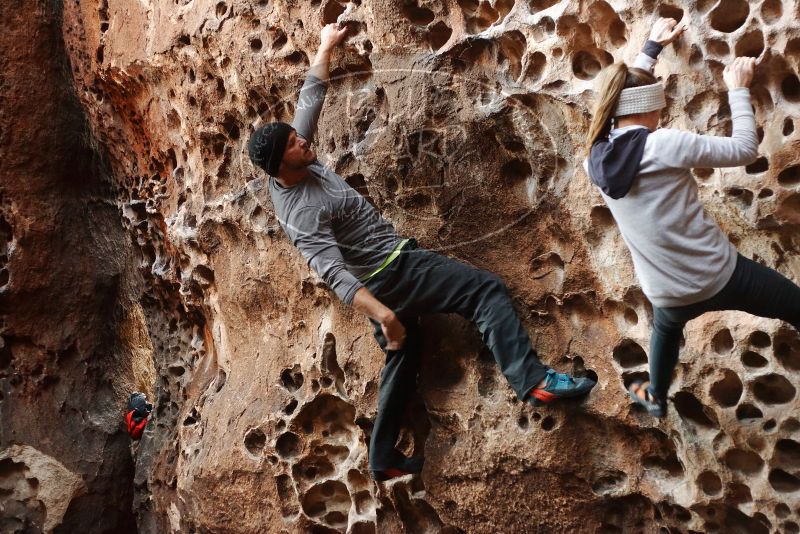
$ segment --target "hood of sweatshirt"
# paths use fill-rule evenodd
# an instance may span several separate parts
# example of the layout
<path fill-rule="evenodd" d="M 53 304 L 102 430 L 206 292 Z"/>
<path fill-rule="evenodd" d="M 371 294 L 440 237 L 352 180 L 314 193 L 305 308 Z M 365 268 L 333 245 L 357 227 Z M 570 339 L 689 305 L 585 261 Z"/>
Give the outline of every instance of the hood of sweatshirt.
<path fill-rule="evenodd" d="M 608 138 L 596 141 L 592 146 L 588 160 L 588 173 L 593 183 L 602 190 L 604 194 L 613 199 L 618 199 L 623 197 L 628 193 L 634 182 L 639 170 L 645 146 L 650 130 L 645 127 L 634 126 L 623 129 L 613 130 Z"/>

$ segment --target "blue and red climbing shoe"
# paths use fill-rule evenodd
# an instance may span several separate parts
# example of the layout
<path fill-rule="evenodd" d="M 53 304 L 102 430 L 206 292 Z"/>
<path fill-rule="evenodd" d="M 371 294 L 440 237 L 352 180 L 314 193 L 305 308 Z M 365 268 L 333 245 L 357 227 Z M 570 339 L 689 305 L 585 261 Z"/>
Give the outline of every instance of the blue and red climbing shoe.
<path fill-rule="evenodd" d="M 549 369 L 546 374 L 544 387 L 536 388 L 532 389 L 527 399 L 533 406 L 539 406 L 550 403 L 556 400 L 575 397 L 583 395 L 589 392 L 596 384 L 594 380 L 584 377 L 576 378 L 564 373 L 557 373 L 554 369 Z"/>

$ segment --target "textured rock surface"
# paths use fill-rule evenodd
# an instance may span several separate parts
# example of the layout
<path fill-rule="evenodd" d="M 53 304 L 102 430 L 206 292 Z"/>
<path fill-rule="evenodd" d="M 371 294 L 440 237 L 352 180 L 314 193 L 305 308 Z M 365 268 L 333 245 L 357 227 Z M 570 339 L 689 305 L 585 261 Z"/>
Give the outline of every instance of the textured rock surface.
<path fill-rule="evenodd" d="M 7 292 L 19 288 L 40 259 L 23 256 L 48 251 L 54 263 L 89 258 L 103 262 L 70 266 L 88 288 L 99 283 L 107 294 L 66 292 L 91 317 L 112 328 L 130 387 L 153 371 L 141 362 L 153 355 L 155 417 L 135 452 L 135 511 L 140 532 L 526 532 L 659 532 L 660 528 L 717 532 L 800 532 L 800 422 L 797 418 L 800 340 L 787 326 L 735 313 L 711 314 L 690 324 L 672 391 L 675 407 L 661 424 L 630 408 L 622 383 L 646 371 L 649 311 L 609 213 L 579 167 L 594 77 L 605 64 L 634 57 L 655 13 L 689 19 L 690 29 L 678 44 L 664 53 L 656 72 L 665 80 L 669 105 L 663 121 L 670 126 L 723 135 L 731 128 L 720 70 L 733 54 L 761 56 L 753 91 L 762 158 L 745 169 L 695 171 L 707 207 L 743 252 L 800 281 L 800 79 L 800 1 L 709 0 L 637 3 L 566 0 L 466 0 L 319 2 L 177 0 L 173 2 L 102 0 L 64 4 L 64 35 L 76 90 L 96 138 L 108 153 L 121 220 L 135 244 L 129 247 L 117 222 L 87 235 L 57 249 L 22 241 L 20 227 L 38 216 L 3 204 Z M 416 236 L 423 245 L 499 273 L 507 281 L 544 361 L 563 369 L 597 374 L 600 383 L 588 401 L 535 411 L 515 401 L 473 327 L 457 317 L 429 318 L 419 397 L 411 408 L 402 443 L 408 453 L 424 449 L 428 460 L 421 478 L 379 486 L 369 481 L 365 458 L 382 359 L 365 319 L 340 305 L 290 246 L 274 218 L 262 175 L 247 162 L 245 142 L 258 119 L 288 119 L 323 22 L 351 20 L 355 33 L 333 63 L 334 78 L 320 125 L 318 152 L 327 163 L 370 198 L 404 235 Z M 45 190 L 14 189 L 8 199 L 35 198 L 52 209 Z M 44 318 L 64 323 L 40 310 L 17 319 L 16 333 Z M 101 366 L 104 355 L 81 348 L 79 361 Z M 12 352 L 16 368 L 37 361 L 36 353 Z M 91 203 L 86 192 L 78 200 L 111 212 L 111 202 Z M 46 452 L 67 466 L 65 454 Z"/>
<path fill-rule="evenodd" d="M 0 37 L 0 324 L 0 532 L 133 532 L 136 528 L 131 506 L 134 467 L 126 437 L 119 431 L 119 402 L 129 389 L 151 387 L 155 377 L 144 315 L 140 307 L 131 239 L 121 224 L 112 179 L 94 142 L 74 90 L 62 36 L 61 3 L 13 1 L 0 3 L 3 28 Z"/>

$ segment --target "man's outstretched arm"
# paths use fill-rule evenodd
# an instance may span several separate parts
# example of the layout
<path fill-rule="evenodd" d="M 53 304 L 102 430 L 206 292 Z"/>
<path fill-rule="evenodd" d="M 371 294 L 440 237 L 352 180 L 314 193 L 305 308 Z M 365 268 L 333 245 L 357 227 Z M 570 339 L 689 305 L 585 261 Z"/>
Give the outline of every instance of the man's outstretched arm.
<path fill-rule="evenodd" d="M 321 40 L 320 47 L 308 72 L 308 75 L 313 75 L 323 82 L 327 82 L 329 77 L 329 70 L 330 58 L 334 48 L 343 42 L 348 31 L 346 26 L 341 27 L 334 22 L 323 27 L 320 36 Z"/>
<path fill-rule="evenodd" d="M 347 31 L 346 26 L 340 29 L 337 24 L 328 24 L 322 30 L 320 47 L 307 74 L 304 84 L 300 92 L 292 125 L 299 134 L 311 143 L 315 134 L 319 117 L 324 101 L 327 89 L 327 82 L 329 77 L 330 59 L 335 47 L 344 41 Z"/>

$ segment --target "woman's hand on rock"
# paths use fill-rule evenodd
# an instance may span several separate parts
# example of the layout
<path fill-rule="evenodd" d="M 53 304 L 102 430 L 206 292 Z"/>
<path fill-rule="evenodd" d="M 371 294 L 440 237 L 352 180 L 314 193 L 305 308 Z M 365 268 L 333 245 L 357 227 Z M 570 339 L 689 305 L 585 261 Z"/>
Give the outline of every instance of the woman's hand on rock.
<path fill-rule="evenodd" d="M 657 20 L 652 27 L 649 39 L 656 42 L 661 45 L 665 46 L 673 42 L 687 29 L 687 23 L 678 23 L 675 19 L 662 17 Z"/>

